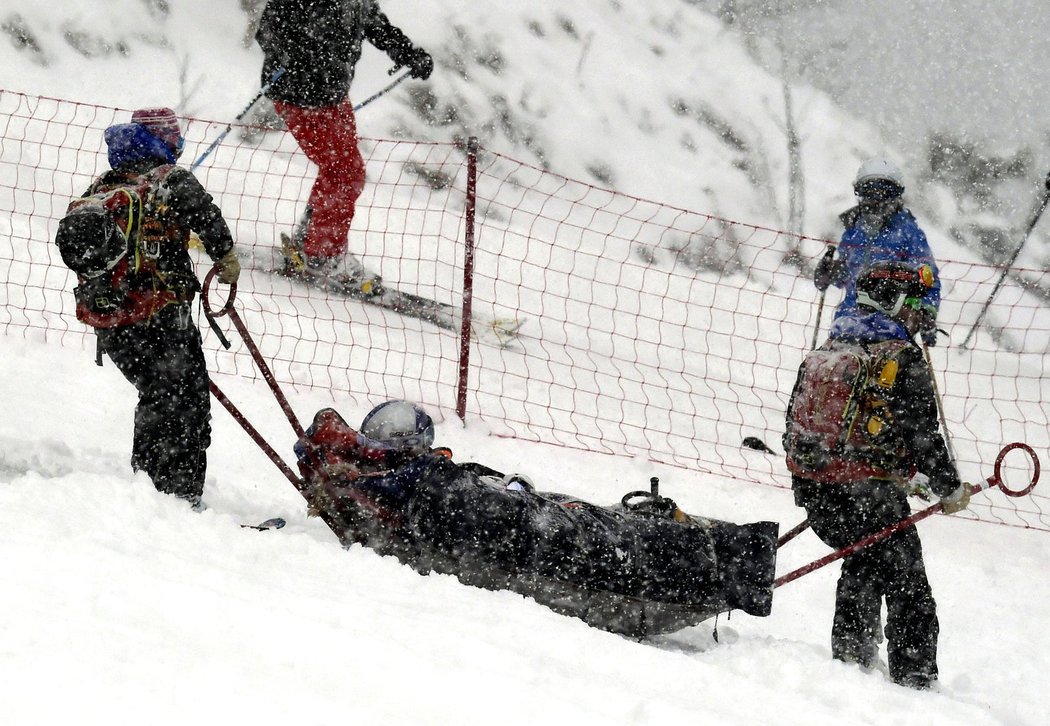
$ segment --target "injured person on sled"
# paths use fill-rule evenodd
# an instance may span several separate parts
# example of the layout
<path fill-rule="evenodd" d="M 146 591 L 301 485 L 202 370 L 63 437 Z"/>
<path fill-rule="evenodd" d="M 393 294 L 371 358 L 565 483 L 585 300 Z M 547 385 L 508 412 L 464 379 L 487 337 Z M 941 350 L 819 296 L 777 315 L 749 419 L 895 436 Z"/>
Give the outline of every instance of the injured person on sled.
<path fill-rule="evenodd" d="M 671 500 L 646 491 L 629 494 L 619 505 L 602 507 L 559 493 L 537 491 L 527 477 L 504 474 L 478 463 L 454 463 L 449 449 L 433 448 L 434 426 L 430 416 L 420 407 L 405 401 L 389 401 L 373 408 L 356 431 L 332 408 L 321 409 L 295 449 L 311 513 L 322 518 L 345 546 L 360 544 L 396 558 L 420 572 L 452 574 L 465 584 L 493 590 L 505 589 L 527 596 L 559 613 L 579 618 L 594 627 L 634 637 L 677 631 L 736 608 L 757 617 L 770 614 L 779 525 L 770 521 L 741 525 L 684 514 Z"/>

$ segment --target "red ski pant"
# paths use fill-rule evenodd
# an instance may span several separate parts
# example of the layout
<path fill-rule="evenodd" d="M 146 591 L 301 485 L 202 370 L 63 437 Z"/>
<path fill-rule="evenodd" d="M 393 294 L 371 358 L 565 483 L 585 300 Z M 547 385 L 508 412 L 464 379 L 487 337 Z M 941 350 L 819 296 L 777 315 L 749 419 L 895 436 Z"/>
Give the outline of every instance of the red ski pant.
<path fill-rule="evenodd" d="M 275 100 L 275 109 L 284 120 L 301 149 L 318 168 L 317 176 L 311 191 L 309 202 L 311 214 L 304 241 L 304 250 L 307 255 L 329 257 L 344 254 L 347 248 L 347 235 L 354 215 L 356 201 L 363 191 L 365 180 L 365 164 L 358 147 L 355 116 L 350 101 L 346 100 L 337 105 L 320 107 L 299 107 Z"/>

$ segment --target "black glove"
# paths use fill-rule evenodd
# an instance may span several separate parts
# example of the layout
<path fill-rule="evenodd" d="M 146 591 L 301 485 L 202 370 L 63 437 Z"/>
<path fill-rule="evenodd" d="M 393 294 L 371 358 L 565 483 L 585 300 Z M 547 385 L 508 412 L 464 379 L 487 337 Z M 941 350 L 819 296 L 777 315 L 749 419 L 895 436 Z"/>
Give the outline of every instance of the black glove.
<path fill-rule="evenodd" d="M 919 321 L 918 330 L 923 344 L 927 347 L 934 347 L 937 343 L 938 330 L 936 326 L 936 319 L 929 311 L 924 309 L 918 312 Z"/>
<path fill-rule="evenodd" d="M 431 74 L 433 70 L 433 61 L 429 53 L 421 48 L 415 48 L 409 52 L 404 60 L 404 64 L 410 68 L 410 77 L 426 80 Z"/>
<path fill-rule="evenodd" d="M 834 260 L 835 251 L 834 247 L 828 246 L 827 250 L 815 269 L 814 276 L 814 283 L 819 291 L 824 292 L 831 284 L 833 280 L 837 275 L 839 270 L 839 264 Z"/>

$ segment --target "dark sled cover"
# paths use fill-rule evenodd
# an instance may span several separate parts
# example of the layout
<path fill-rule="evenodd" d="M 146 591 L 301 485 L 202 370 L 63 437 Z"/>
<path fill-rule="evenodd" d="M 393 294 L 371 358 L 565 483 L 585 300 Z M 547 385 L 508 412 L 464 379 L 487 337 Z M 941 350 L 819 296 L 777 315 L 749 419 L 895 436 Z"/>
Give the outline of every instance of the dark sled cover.
<path fill-rule="evenodd" d="M 465 583 L 490 589 L 507 589 L 531 597 L 558 612 L 578 617 L 594 627 L 634 636 L 674 631 L 700 622 L 722 612 L 738 609 L 756 616 L 767 616 L 771 608 L 778 524 L 766 521 L 742 525 L 694 517 L 683 523 L 662 515 L 594 505 L 559 494 L 508 490 L 443 457 L 429 456 L 416 460 L 388 476 L 363 478 L 329 487 L 329 500 L 347 529 L 338 533 L 345 543 L 359 542 L 397 557 L 419 570 L 453 574 Z"/>

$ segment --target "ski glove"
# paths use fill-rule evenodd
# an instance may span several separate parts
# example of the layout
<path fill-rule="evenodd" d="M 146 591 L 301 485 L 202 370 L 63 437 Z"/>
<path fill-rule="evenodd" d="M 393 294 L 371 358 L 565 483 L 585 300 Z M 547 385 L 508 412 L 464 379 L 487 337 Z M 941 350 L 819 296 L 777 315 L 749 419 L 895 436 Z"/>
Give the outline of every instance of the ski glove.
<path fill-rule="evenodd" d="M 915 496 L 925 501 L 931 501 L 933 497 L 933 493 L 927 476 L 921 473 L 917 473 L 911 479 L 898 481 L 898 486 L 909 496 Z"/>
<path fill-rule="evenodd" d="M 947 514 L 953 514 L 966 509 L 970 501 L 971 493 L 971 486 L 967 483 L 963 483 L 953 492 L 947 496 L 940 499 L 940 503 L 943 511 Z"/>
<path fill-rule="evenodd" d="M 218 276 L 221 281 L 227 284 L 232 285 L 237 282 L 241 270 L 239 260 L 235 250 L 232 247 L 216 264 L 218 268 Z"/>
<path fill-rule="evenodd" d="M 433 70 L 433 61 L 431 55 L 421 48 L 414 48 L 407 56 L 405 63 L 410 69 L 410 77 L 426 80 L 431 74 Z"/>
<path fill-rule="evenodd" d="M 838 276 L 840 265 L 834 258 L 836 247 L 828 246 L 827 250 L 815 269 L 814 276 L 814 283 L 819 291 L 824 292 L 831 284 L 834 278 Z"/>

